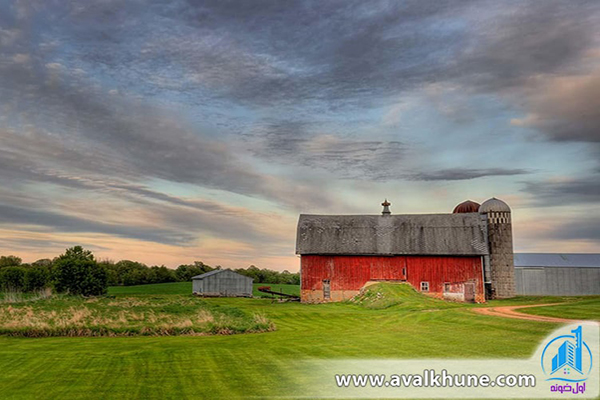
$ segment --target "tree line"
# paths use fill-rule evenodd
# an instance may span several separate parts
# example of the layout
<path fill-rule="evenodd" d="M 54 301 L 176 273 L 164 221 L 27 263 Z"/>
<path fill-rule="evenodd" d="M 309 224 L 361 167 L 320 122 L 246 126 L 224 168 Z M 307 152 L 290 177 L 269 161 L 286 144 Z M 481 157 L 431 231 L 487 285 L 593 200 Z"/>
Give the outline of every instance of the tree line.
<path fill-rule="evenodd" d="M 53 287 L 56 291 L 84 295 L 96 295 L 106 293 L 107 286 L 125 286 L 161 283 L 190 281 L 193 276 L 199 275 L 223 267 L 219 266 L 212 267 L 196 260 L 193 264 L 182 264 L 175 269 L 171 269 L 164 266 L 150 266 L 136 261 L 124 260 L 116 262 L 108 260 L 96 260 L 91 251 L 83 249 L 80 245 L 65 250 L 65 253 L 53 259 L 41 259 L 29 264 L 23 263 L 21 258 L 12 255 L 6 256 L 0 256 L 0 291 L 11 290 L 25 292 L 32 292 L 49 287 Z M 259 268 L 252 265 L 247 268 L 233 269 L 238 273 L 253 278 L 255 283 L 286 284 L 300 284 L 300 274 L 287 271 L 277 271 Z"/>

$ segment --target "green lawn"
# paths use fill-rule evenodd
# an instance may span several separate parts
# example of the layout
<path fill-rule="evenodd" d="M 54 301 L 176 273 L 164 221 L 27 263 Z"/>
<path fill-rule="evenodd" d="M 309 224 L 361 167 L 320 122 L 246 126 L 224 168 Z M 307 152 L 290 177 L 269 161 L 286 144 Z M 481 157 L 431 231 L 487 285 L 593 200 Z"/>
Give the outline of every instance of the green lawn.
<path fill-rule="evenodd" d="M 596 320 L 600 321 L 600 296 L 590 296 L 586 298 L 580 298 L 577 301 L 553 306 L 526 308 L 519 311 L 529 314 L 563 318 L 589 320 Z"/>
<path fill-rule="evenodd" d="M 305 383 L 298 374 L 298 361 L 313 358 L 327 359 L 344 358 L 527 358 L 542 340 L 557 324 L 478 315 L 469 310 L 470 305 L 450 304 L 424 299 L 424 308 L 414 298 L 381 308 L 371 308 L 365 304 L 347 303 L 312 305 L 291 302 L 279 303 L 268 299 L 216 298 L 205 300 L 211 304 L 238 308 L 250 314 L 261 313 L 275 323 L 277 330 L 273 332 L 222 336 L 124 337 L 73 338 L 65 337 L 40 339 L 0 337 L 0 398 L 27 398 L 228 398 L 281 396 Z M 144 287 L 110 288 L 117 298 L 126 297 L 152 298 L 149 285 Z M 122 294 L 121 290 L 146 290 L 145 294 Z M 600 297 L 579 308 L 596 307 Z M 531 302 L 530 298 L 512 300 L 506 304 Z M 175 291 L 177 283 L 156 290 Z M 572 307 L 587 299 L 570 299 Z"/>
<path fill-rule="evenodd" d="M 174 283 L 153 284 L 130 286 L 113 286 L 109 287 L 108 292 L 109 295 L 120 295 L 143 294 L 192 294 L 192 282 L 176 282 Z"/>
<path fill-rule="evenodd" d="M 176 282 L 174 283 L 154 284 L 131 286 L 114 286 L 109 288 L 108 295 L 139 294 L 192 294 L 192 282 Z M 300 295 L 300 285 L 271 284 L 261 283 L 255 283 L 253 286 L 253 296 L 258 297 L 267 297 L 267 294 L 259 292 L 256 288 L 263 286 L 270 286 L 273 291 L 276 291 L 294 295 Z"/>

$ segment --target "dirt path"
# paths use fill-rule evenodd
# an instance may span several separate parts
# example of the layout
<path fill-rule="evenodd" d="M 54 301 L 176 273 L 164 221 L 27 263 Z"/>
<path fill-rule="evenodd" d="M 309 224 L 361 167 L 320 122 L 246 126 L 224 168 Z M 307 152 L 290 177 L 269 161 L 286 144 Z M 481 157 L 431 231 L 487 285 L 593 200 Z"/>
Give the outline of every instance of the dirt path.
<path fill-rule="evenodd" d="M 530 305 L 510 306 L 479 308 L 473 308 L 472 311 L 485 315 L 487 315 L 503 317 L 538 321 L 560 323 L 567 323 L 576 321 L 578 320 L 551 317 L 531 314 L 526 314 L 515 311 L 523 308 L 540 307 L 557 305 L 565 303 L 553 303 L 551 304 L 538 304 Z"/>

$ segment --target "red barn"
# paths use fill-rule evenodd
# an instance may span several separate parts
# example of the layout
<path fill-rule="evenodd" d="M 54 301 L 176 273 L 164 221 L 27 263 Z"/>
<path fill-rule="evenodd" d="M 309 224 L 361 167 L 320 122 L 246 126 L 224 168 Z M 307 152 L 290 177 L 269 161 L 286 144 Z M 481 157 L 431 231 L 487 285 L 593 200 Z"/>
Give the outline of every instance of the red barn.
<path fill-rule="evenodd" d="M 382 215 L 300 215 L 297 232 L 296 253 L 301 255 L 301 297 L 304 302 L 340 301 L 353 297 L 370 281 L 408 282 L 417 290 L 436 297 L 464 301 L 485 302 L 486 291 L 492 290 L 487 214 L 480 214 L 471 203 L 465 210 L 447 214 L 390 215 L 387 200 Z M 510 237 L 510 259 L 512 263 L 512 237 Z M 505 279 L 509 284 L 498 288 L 510 287 L 509 277 Z"/>

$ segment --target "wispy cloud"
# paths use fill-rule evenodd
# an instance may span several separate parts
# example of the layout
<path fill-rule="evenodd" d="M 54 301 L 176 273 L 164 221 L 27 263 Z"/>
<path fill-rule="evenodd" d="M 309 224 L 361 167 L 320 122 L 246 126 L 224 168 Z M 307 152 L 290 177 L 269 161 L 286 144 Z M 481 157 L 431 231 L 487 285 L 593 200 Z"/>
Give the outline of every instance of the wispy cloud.
<path fill-rule="evenodd" d="M 446 181 L 467 180 L 485 177 L 508 176 L 522 175 L 530 173 L 530 171 L 523 169 L 496 168 L 480 169 L 458 168 L 453 169 L 441 170 L 436 171 L 419 173 L 410 176 L 410 179 L 428 181 Z"/>
<path fill-rule="evenodd" d="M 532 78 L 531 91 L 526 99 L 527 115 L 522 118 L 515 118 L 510 122 L 515 125 L 535 128 L 552 140 L 559 141 L 578 141 L 600 143 L 600 80 L 600 69 L 585 74 L 556 76 L 541 76 Z"/>
<path fill-rule="evenodd" d="M 555 206 L 562 205 L 593 204 L 600 204 L 600 181 L 597 175 L 590 175 L 573 178 L 566 178 L 534 182 L 528 182 L 525 187 L 525 191 L 532 195 L 532 199 L 539 205 Z"/>

